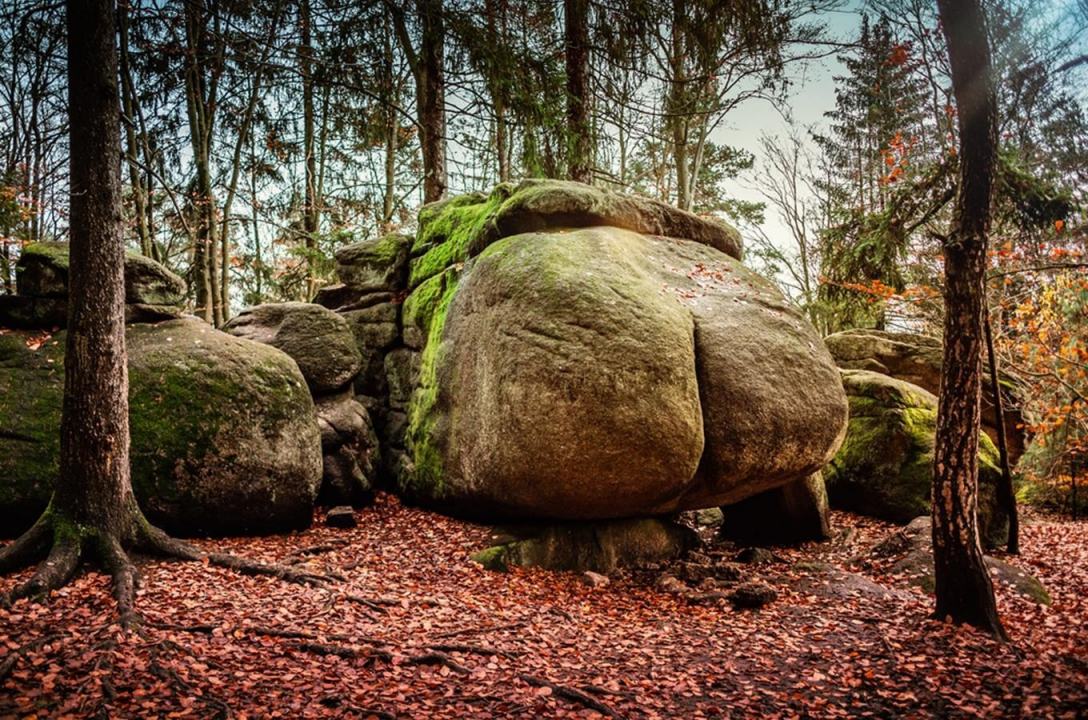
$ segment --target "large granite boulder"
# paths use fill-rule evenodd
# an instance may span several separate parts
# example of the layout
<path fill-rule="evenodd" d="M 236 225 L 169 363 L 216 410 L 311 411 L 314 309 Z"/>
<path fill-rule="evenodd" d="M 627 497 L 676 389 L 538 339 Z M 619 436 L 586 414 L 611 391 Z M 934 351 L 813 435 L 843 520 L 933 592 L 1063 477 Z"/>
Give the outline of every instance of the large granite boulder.
<path fill-rule="evenodd" d="M 340 315 L 320 305 L 297 302 L 264 304 L 246 309 L 222 327 L 225 332 L 276 347 L 294 359 L 307 382 L 315 393 L 330 393 L 341 389 L 354 379 L 362 367 L 362 360 L 350 326 Z"/>
<path fill-rule="evenodd" d="M 915 333 L 882 331 L 869 329 L 854 329 L 833 334 L 825 338 L 825 343 L 839 368 L 875 371 L 917 385 L 935 395 L 939 393 L 943 351 L 941 341 L 937 338 Z M 1022 426 L 1024 421 L 1017 407 L 1017 386 L 1010 380 L 1004 377 L 1001 382 L 1003 399 L 1006 441 L 1011 464 L 1015 464 L 1023 454 L 1027 440 Z M 983 377 L 981 424 L 988 437 L 996 443 L 998 438 L 996 412 L 991 401 L 992 395 L 988 372 Z"/>
<path fill-rule="evenodd" d="M 736 233 L 729 227 L 676 210 L 651 206 L 575 184 L 535 182 L 497 188 L 489 197 L 468 196 L 423 209 L 409 275 L 412 292 L 403 305 L 402 323 L 424 338 L 417 385 L 407 409 L 406 460 L 401 467 L 400 488 L 417 499 L 478 516 L 586 519 L 640 516 L 731 503 L 811 475 L 833 456 L 845 430 L 846 404 L 838 373 L 817 334 L 772 285 L 717 248 Z"/>
<path fill-rule="evenodd" d="M 938 399 L 933 394 L 918 386 L 879 373 L 861 370 L 842 371 L 843 384 L 849 398 L 850 418 L 845 441 L 823 473 L 831 506 L 894 522 L 905 523 L 929 513 Z M 998 509 L 996 488 L 1001 476 L 996 448 L 987 436 L 980 434 L 979 459 L 979 525 L 984 544 L 992 546 L 1002 543 L 1007 535 L 1007 518 Z"/>
<path fill-rule="evenodd" d="M 321 441 L 309 391 L 293 360 L 275 348 L 225 334 L 194 318 L 126 328 L 129 359 L 132 482 L 137 499 L 151 521 L 180 535 L 245 534 L 280 531 L 308 526 L 321 477 Z M 26 333 L 0 334 L 0 527 L 9 535 L 25 529 L 46 506 L 59 463 L 59 427 L 64 378 L 64 331 L 41 344 Z"/>
<path fill-rule="evenodd" d="M 61 242 L 41 242 L 31 244 L 22 249 L 16 268 L 16 295 L 3 296 L 0 300 L 0 326 L 27 328 L 63 327 L 67 321 L 68 273 L 69 264 L 68 244 Z M 128 251 L 125 257 L 126 321 L 131 322 L 146 322 L 173 318 L 181 315 L 185 304 L 186 284 L 184 280 L 150 258 Z"/>
<path fill-rule="evenodd" d="M 722 508 L 723 516 L 719 533 L 722 538 L 747 545 L 774 545 L 827 540 L 830 536 L 827 493 L 821 473 L 817 472 L 808 478 L 800 479 Z"/>

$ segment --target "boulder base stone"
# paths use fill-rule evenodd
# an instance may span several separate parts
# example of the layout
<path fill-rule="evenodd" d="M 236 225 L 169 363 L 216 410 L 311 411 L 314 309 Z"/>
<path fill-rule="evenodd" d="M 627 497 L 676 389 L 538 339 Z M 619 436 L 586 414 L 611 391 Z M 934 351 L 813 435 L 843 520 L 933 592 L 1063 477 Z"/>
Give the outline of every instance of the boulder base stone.
<path fill-rule="evenodd" d="M 316 401 L 317 422 L 320 430 L 323 459 L 323 476 L 319 501 L 326 504 L 345 504 L 358 506 L 367 503 L 373 496 L 373 484 L 379 464 L 379 445 L 367 410 L 348 393 L 321 398 Z"/>
<path fill-rule="evenodd" d="M 937 398 L 921 387 L 874 372 L 858 370 L 842 371 L 842 378 L 850 403 L 850 420 L 845 442 L 824 471 L 828 494 L 832 507 L 904 524 L 929 511 L 937 410 Z M 996 448 L 987 436 L 980 434 L 979 453 L 979 526 L 984 545 L 998 545 L 1007 537 L 1007 520 L 998 509 L 996 488 L 1001 476 Z"/>
<path fill-rule="evenodd" d="M 719 533 L 722 538 L 749 545 L 786 544 L 827 540 L 830 536 L 827 495 L 821 473 L 816 473 L 811 476 L 765 492 L 742 501 L 722 508 L 723 517 Z"/>
<path fill-rule="evenodd" d="M 294 359 L 307 382 L 315 393 L 329 393 L 343 388 L 355 378 L 363 364 L 349 325 L 341 316 L 322 306 L 310 303 L 288 302 L 266 304 L 248 308 L 223 326 L 223 330 L 233 335 L 269 345 L 282 351 Z"/>
<path fill-rule="evenodd" d="M 215 535 L 275 532 L 308 526 L 321 477 L 321 444 L 310 395 L 294 361 L 274 348 L 223 333 L 198 320 L 189 318 L 150 325 L 131 325 L 126 330 L 129 359 L 132 482 L 137 499 L 150 520 L 169 532 L 181 535 Z M 25 530 L 45 506 L 58 469 L 60 412 L 63 393 L 65 333 L 60 332 L 34 351 L 23 333 L 0 334 L 0 525 L 8 535 Z"/>
<path fill-rule="evenodd" d="M 633 567 L 675 559 L 696 545 L 697 539 L 692 531 L 679 525 L 660 519 L 632 519 L 590 523 L 570 523 L 518 531 L 524 537 L 491 547 L 473 556 L 474 560 L 489 569 L 502 571 L 513 565 L 582 572 L 589 571 L 606 574 L 622 567 Z"/>

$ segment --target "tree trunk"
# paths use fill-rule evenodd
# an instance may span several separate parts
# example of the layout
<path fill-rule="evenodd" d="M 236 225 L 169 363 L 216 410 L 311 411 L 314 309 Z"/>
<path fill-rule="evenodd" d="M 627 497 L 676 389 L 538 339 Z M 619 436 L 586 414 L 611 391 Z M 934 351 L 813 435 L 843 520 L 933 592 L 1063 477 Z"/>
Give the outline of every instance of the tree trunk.
<path fill-rule="evenodd" d="M 1003 401 L 999 380 L 1000 375 L 998 369 L 992 334 L 992 325 L 988 311 L 985 315 L 985 335 L 991 390 L 991 400 L 994 410 L 998 442 L 999 458 L 1002 474 L 1001 482 L 997 490 L 998 504 L 1008 517 L 1009 524 L 1006 551 L 1012 554 L 1019 554 L 1019 525 L 1018 510 L 1014 491 L 1008 451 Z"/>
<path fill-rule="evenodd" d="M 147 196 L 137 158 L 139 153 L 136 135 L 136 114 L 135 109 L 136 99 L 129 57 L 128 17 L 129 8 L 120 8 L 118 16 L 120 47 L 120 74 L 122 86 L 122 100 L 126 141 L 126 155 L 133 202 L 137 236 L 142 254 L 151 258 L 153 252 L 147 219 Z"/>
<path fill-rule="evenodd" d="M 18 570 L 48 554 L 28 581 L 17 586 L 6 600 L 45 595 L 70 581 L 83 558 L 96 559 L 111 575 L 123 627 L 133 622 L 137 572 L 125 549 L 130 546 L 186 560 L 205 561 L 244 573 L 270 575 L 296 582 L 323 583 L 330 579 L 290 567 L 265 564 L 223 554 L 210 554 L 171 538 L 147 522 L 136 504 L 130 481 L 127 362 L 124 320 L 124 243 L 122 231 L 121 148 L 114 0 L 71 0 L 67 2 L 70 180 L 69 300 L 59 470 L 50 504 L 30 530 L 0 550 L 0 573 Z"/>
<path fill-rule="evenodd" d="M 444 198 L 449 190 L 446 163 L 446 127 L 445 108 L 444 41 L 443 0 L 418 0 L 422 33 L 420 50 L 418 59 L 419 71 L 417 75 L 417 106 L 420 125 L 424 174 L 424 202 L 431 202 Z"/>
<path fill-rule="evenodd" d="M 589 104 L 588 65 L 589 50 L 588 31 L 589 0 L 564 0 L 566 83 L 567 96 L 568 176 L 571 180 L 587 183 L 592 182 L 592 148 L 589 121 Z"/>
<path fill-rule="evenodd" d="M 315 258 L 319 218 L 318 214 L 319 210 L 316 197 L 316 174 L 314 98 L 313 91 L 310 5 L 309 0 L 300 0 L 299 13 L 300 44 L 299 49 L 300 72 L 302 87 L 303 120 L 304 184 L 303 228 L 305 245 L 307 249 L 307 262 L 308 272 L 306 299 L 312 298 L 317 288 L 317 280 L 315 268 Z"/>
<path fill-rule="evenodd" d="M 61 427 L 60 471 L 55 485 L 54 512 L 70 522 L 96 529 L 105 536 L 122 536 L 130 532 L 131 508 L 134 504 L 129 475 L 128 385 L 124 328 L 124 247 L 121 218 L 121 186 L 118 159 L 122 156 L 118 118 L 117 63 L 114 34 L 114 9 L 112 0 L 83 0 L 67 4 L 70 48 L 68 58 L 71 148 L 71 201 L 69 313 L 65 361 L 65 387 Z"/>
<path fill-rule="evenodd" d="M 980 409 L 981 353 L 987 239 L 996 141 L 996 104 L 990 72 L 990 54 L 984 13 L 979 0 L 937 0 L 949 52 L 953 91 L 957 102 L 960 150 L 960 185 L 950 237 L 944 242 L 945 290 L 944 349 L 935 450 L 932 505 L 937 617 L 971 624 L 1004 638 L 1004 632 L 997 611 L 992 584 L 983 560 L 977 528 L 977 458 Z"/>
<path fill-rule="evenodd" d="M 186 38 L 186 61 L 185 76 L 187 109 L 193 158 L 196 174 L 192 195 L 192 203 L 196 219 L 195 244 L 193 254 L 193 276 L 196 292 L 196 312 L 208 322 L 216 325 L 221 322 L 215 270 L 218 268 L 214 195 L 212 191 L 210 161 L 211 129 L 215 102 L 209 99 L 210 91 L 206 86 L 204 75 L 204 29 L 203 2 L 195 0 L 185 5 Z"/>

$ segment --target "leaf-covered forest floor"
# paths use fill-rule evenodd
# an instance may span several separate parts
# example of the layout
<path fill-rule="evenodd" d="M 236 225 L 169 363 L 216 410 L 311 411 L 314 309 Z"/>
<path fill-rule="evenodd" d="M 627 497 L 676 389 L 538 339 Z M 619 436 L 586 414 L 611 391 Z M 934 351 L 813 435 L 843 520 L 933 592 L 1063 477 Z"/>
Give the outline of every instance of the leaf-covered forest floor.
<path fill-rule="evenodd" d="M 883 538 L 892 526 L 834 512 L 835 542 L 778 550 L 775 562 L 744 567 L 746 574 L 769 581 L 780 596 L 760 611 L 736 610 L 714 592 L 672 594 L 654 588 L 659 573 L 641 570 L 593 588 L 577 574 L 518 569 L 506 574 L 484 571 L 468 558 L 485 545 L 489 530 L 400 504 L 383 495 L 374 506 L 358 513 L 359 527 L 345 531 L 320 526 L 292 536 L 200 541 L 206 545 L 272 561 L 303 562 L 344 575 L 344 581 L 323 589 L 237 575 L 201 564 L 143 560 L 144 585 L 137 602 L 146 622 L 141 633 L 121 633 L 105 576 L 87 573 L 42 605 L 21 601 L 0 615 L 0 717 L 251 718 L 372 717 L 382 718 L 555 717 L 705 718 L 778 717 L 1084 717 L 1088 712 L 1088 523 L 1034 516 L 1023 529 L 1022 558 L 1012 560 L 1043 580 L 1055 602 L 1043 609 L 999 587 L 999 606 L 1013 642 L 1002 645 L 979 633 L 928 619 L 932 599 L 895 577 L 850 565 L 850 560 Z M 861 574 L 829 586 L 824 563 Z M 0 580 L 0 591 L 7 591 L 22 576 Z"/>

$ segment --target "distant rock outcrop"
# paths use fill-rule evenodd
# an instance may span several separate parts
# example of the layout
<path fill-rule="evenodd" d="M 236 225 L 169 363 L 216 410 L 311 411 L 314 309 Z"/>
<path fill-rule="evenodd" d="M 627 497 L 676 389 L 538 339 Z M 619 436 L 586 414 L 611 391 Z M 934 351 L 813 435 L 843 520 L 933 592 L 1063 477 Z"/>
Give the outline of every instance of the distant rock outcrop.
<path fill-rule="evenodd" d="M 915 333 L 882 331 L 867 329 L 854 329 L 833 334 L 825 338 L 825 343 L 838 366 L 844 369 L 875 371 L 917 385 L 935 395 L 939 393 L 941 368 L 943 356 L 942 345 L 939 339 Z M 1025 450 L 1027 439 L 1022 426 L 1024 421 L 1017 407 L 1017 388 L 1011 380 L 1006 378 L 1001 381 L 1004 410 L 1005 431 L 1010 461 L 1014 466 Z M 991 401 L 992 393 L 988 373 L 984 373 L 983 382 L 981 427 L 993 442 L 997 443 L 996 414 Z"/>
<path fill-rule="evenodd" d="M 842 381 L 849 399 L 850 417 L 845 442 L 823 472 L 831 506 L 903 524 L 929 512 L 937 411 L 937 398 L 922 387 L 875 372 L 860 370 L 842 371 Z M 1000 478 L 997 450 L 987 436 L 980 435 L 978 515 L 981 535 L 985 544 L 995 547 L 1007 537 L 1007 519 L 999 509 L 996 488 Z"/>

